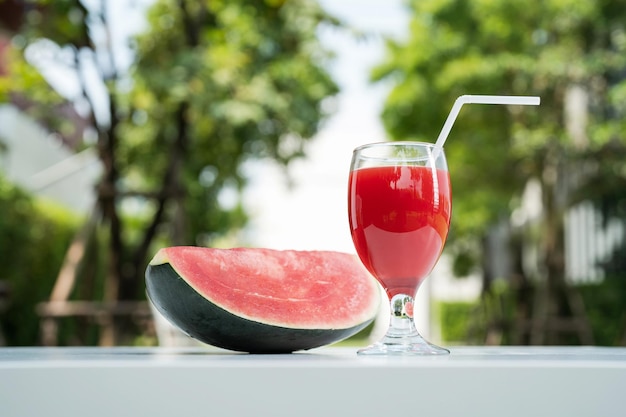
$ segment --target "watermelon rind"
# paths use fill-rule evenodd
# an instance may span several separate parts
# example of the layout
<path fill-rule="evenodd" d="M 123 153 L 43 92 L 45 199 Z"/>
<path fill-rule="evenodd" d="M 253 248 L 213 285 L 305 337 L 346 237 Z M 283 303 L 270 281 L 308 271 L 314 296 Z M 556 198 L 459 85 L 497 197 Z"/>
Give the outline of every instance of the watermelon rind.
<path fill-rule="evenodd" d="M 210 345 L 234 351 L 253 353 L 289 353 L 301 350 L 307 350 L 335 343 L 354 335 L 366 327 L 374 320 L 374 316 L 349 328 L 333 329 L 307 329 L 277 326 L 242 317 L 226 310 L 200 294 L 163 258 L 156 262 L 151 262 L 146 269 L 146 288 L 148 297 L 158 311 L 170 322 L 192 338 Z"/>

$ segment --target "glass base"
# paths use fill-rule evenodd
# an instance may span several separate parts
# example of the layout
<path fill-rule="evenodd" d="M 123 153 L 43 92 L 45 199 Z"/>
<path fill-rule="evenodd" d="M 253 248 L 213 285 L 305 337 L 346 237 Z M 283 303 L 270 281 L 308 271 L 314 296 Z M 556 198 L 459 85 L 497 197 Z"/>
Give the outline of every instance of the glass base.
<path fill-rule="evenodd" d="M 435 345 L 425 340 L 415 328 L 413 317 L 413 297 L 405 294 L 398 294 L 390 300 L 391 313 L 389 327 L 385 336 L 378 342 L 356 352 L 360 355 L 386 355 L 441 356 L 447 355 L 451 352 L 449 350 Z"/>
<path fill-rule="evenodd" d="M 357 355 L 384 355 L 391 356 L 395 355 L 430 356 L 440 356 L 447 355 L 451 352 L 446 348 L 440 347 L 428 342 L 418 333 L 407 337 L 401 338 L 386 336 L 380 341 L 357 351 Z"/>

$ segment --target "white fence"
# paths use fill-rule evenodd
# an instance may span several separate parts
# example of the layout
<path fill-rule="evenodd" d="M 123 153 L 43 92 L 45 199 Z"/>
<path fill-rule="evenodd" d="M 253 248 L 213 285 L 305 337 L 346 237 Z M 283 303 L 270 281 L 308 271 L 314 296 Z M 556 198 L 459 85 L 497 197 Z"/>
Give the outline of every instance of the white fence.
<path fill-rule="evenodd" d="M 612 219 L 607 222 L 606 228 L 603 224 L 603 215 L 589 202 L 583 202 L 568 210 L 565 219 L 565 259 L 566 277 L 573 283 L 585 283 L 600 282 L 604 277 L 604 272 L 599 263 L 605 261 L 617 247 L 621 245 L 624 239 L 624 223 L 617 219 Z"/>

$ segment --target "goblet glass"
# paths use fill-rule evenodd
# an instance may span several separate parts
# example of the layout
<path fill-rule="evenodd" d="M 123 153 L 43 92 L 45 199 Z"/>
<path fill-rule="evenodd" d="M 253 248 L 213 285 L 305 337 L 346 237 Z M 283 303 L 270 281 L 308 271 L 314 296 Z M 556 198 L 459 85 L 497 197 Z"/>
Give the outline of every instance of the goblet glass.
<path fill-rule="evenodd" d="M 444 149 L 429 143 L 415 142 L 382 142 L 360 146 L 354 150 L 350 167 L 348 201 L 349 221 L 352 238 L 358 255 L 365 266 L 383 286 L 389 299 L 391 316 L 387 333 L 379 342 L 358 351 L 359 354 L 390 355 L 444 355 L 450 353 L 447 349 L 431 344 L 420 335 L 415 326 L 413 316 L 415 296 L 420 285 L 430 273 L 441 255 L 449 229 L 451 210 L 451 186 Z"/>

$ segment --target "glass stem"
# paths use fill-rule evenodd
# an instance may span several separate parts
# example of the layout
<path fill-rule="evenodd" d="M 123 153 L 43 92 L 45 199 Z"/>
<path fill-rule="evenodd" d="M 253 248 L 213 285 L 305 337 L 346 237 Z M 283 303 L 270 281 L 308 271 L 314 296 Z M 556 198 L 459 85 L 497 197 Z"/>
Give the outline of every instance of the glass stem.
<path fill-rule="evenodd" d="M 390 324 L 387 333 L 381 340 L 366 348 L 357 352 L 362 355 L 447 355 L 450 353 L 447 349 L 439 347 L 428 342 L 420 335 L 415 326 L 413 317 L 414 311 L 414 301 L 413 297 L 405 294 L 397 294 L 390 301 Z"/>
<path fill-rule="evenodd" d="M 417 335 L 418 333 L 414 323 L 413 314 L 414 300 L 411 296 L 404 294 L 396 294 L 390 301 L 390 325 L 386 336 L 390 338 L 404 338 L 408 336 Z"/>

